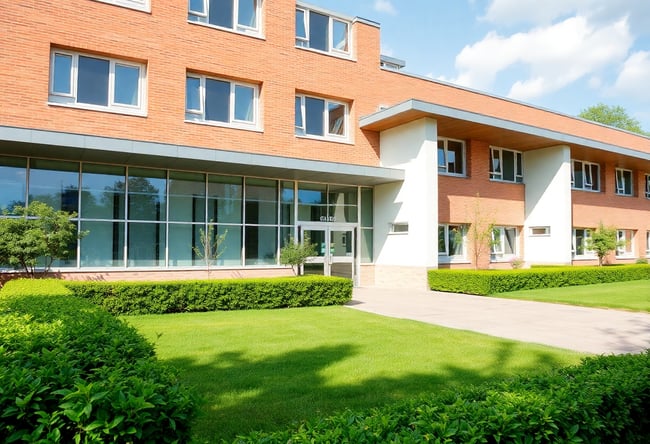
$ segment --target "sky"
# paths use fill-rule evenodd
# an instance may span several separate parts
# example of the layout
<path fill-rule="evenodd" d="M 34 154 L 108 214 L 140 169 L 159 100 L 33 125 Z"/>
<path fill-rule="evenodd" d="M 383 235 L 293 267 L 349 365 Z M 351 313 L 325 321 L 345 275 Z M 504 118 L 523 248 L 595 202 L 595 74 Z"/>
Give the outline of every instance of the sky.
<path fill-rule="evenodd" d="M 622 106 L 630 116 L 638 120 L 645 131 L 650 131 L 650 0 L 305 0 L 310 4 L 352 17 L 360 17 L 380 23 L 382 54 L 406 61 L 405 72 L 451 83 L 570 115 L 576 115 L 586 108 L 601 103 L 613 106 Z"/>

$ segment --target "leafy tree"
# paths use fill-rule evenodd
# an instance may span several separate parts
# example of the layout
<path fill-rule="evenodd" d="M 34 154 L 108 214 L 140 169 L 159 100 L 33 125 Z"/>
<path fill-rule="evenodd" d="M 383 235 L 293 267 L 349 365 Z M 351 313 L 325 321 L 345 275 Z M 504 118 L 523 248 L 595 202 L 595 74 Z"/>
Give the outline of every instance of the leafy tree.
<path fill-rule="evenodd" d="M 48 273 L 54 260 L 68 258 L 76 244 L 77 239 L 83 237 L 86 233 L 78 233 L 76 224 L 70 220 L 77 214 L 64 211 L 57 211 L 43 202 L 35 201 L 25 207 L 18 205 L 14 207 L 12 211 L 5 211 L 0 219 L 0 264 L 7 264 L 21 269 L 33 278 L 37 275 L 36 271 L 39 264 L 43 264 L 43 274 Z"/>
<path fill-rule="evenodd" d="M 222 255 L 225 250 L 222 245 L 226 238 L 228 231 L 226 230 L 221 235 L 215 235 L 214 224 L 210 223 L 208 226 L 207 230 L 200 229 L 199 234 L 200 248 L 197 246 L 193 246 L 192 248 L 197 257 L 203 259 L 207 268 L 208 278 L 210 277 L 210 266 Z"/>
<path fill-rule="evenodd" d="M 291 265 L 294 275 L 299 275 L 300 267 L 305 264 L 308 259 L 309 258 L 317 255 L 316 245 L 310 242 L 309 236 L 305 236 L 304 242 L 302 243 L 297 242 L 291 235 L 283 248 L 280 249 L 280 261 L 282 265 Z"/>
<path fill-rule="evenodd" d="M 596 122 L 644 135 L 649 135 L 641 127 L 640 121 L 628 115 L 627 111 L 622 106 L 611 106 L 601 103 L 598 104 L 584 109 L 579 113 L 579 117 Z"/>
<path fill-rule="evenodd" d="M 605 258 L 610 252 L 615 250 L 620 245 L 617 239 L 617 231 L 613 228 L 605 227 L 602 222 L 601 222 L 596 230 L 591 233 L 591 237 L 586 239 L 585 241 L 587 249 L 591 250 L 597 255 L 599 262 L 599 266 L 602 266 Z"/>
<path fill-rule="evenodd" d="M 474 265 L 475 269 L 479 269 L 483 262 L 483 258 L 491 253 L 491 250 L 495 243 L 493 233 L 495 225 L 492 214 L 487 214 L 481 204 L 480 195 L 477 193 L 472 205 L 468 210 L 471 220 L 467 235 L 470 246 L 471 244 Z"/>

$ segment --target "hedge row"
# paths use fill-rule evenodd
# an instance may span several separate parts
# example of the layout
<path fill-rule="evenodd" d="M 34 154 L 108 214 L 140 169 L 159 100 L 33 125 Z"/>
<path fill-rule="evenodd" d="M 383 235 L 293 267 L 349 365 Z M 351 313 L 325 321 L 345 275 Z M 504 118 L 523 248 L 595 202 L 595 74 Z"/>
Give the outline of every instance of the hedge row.
<path fill-rule="evenodd" d="M 582 364 L 537 377 L 521 377 L 508 381 L 446 392 L 435 396 L 371 410 L 365 413 L 346 412 L 332 417 L 305 422 L 290 430 L 272 433 L 255 433 L 237 438 L 236 443 L 385 443 L 410 443 L 423 442 L 446 443 L 643 443 L 650 442 L 650 351 L 640 355 L 604 356 L 584 360 Z"/>
<path fill-rule="evenodd" d="M 76 297 L 57 280 L 15 280 L 7 283 L 0 292 L 0 442 L 95 443 L 113 442 L 154 443 L 188 442 L 190 437 L 190 424 L 197 410 L 195 394 L 180 385 L 176 374 L 156 360 L 152 345 L 145 341 L 134 329 L 88 301 Z"/>
<path fill-rule="evenodd" d="M 65 281 L 64 285 L 76 295 L 89 300 L 115 315 L 134 314 L 132 315 L 225 310 L 264 309 L 311 306 L 321 306 L 343 304 L 351 300 L 352 294 L 352 283 L 349 279 L 317 276 L 306 276 L 297 278 L 247 279 L 153 282 L 83 282 Z"/>
<path fill-rule="evenodd" d="M 442 269 L 428 270 L 428 282 L 431 290 L 482 295 L 487 295 L 512 291 L 603 283 L 650 279 L 650 265 L 639 264 L 635 265 L 595 267 L 560 267 L 538 268 L 511 270 L 458 270 Z"/>

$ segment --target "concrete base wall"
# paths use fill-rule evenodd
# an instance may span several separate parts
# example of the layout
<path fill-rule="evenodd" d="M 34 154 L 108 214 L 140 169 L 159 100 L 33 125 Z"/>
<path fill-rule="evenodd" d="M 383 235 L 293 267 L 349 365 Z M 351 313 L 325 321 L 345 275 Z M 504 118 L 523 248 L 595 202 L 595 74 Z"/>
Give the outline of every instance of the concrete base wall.
<path fill-rule="evenodd" d="M 426 267 L 395 266 L 387 265 L 375 265 L 375 286 L 382 287 L 412 289 L 424 290 L 428 289 L 427 271 Z"/>

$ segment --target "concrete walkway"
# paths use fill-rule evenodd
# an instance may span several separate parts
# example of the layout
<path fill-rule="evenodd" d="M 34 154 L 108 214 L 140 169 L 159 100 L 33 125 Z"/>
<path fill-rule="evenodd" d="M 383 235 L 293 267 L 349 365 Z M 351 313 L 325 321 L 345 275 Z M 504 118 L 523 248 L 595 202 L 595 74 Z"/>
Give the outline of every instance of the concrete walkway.
<path fill-rule="evenodd" d="M 555 304 L 503 299 L 411 289 L 391 289 L 371 287 L 354 288 L 353 299 L 349 304 L 351 308 L 397 318 L 410 319 L 452 328 L 473 331 L 504 338 L 553 346 L 578 351 L 599 354 L 611 354 L 634 353 L 650 348 L 650 314 L 604 309 L 597 309 Z"/>

